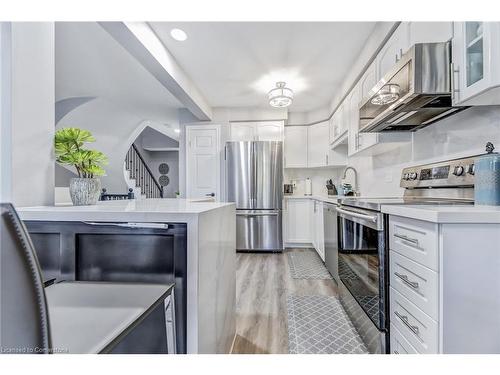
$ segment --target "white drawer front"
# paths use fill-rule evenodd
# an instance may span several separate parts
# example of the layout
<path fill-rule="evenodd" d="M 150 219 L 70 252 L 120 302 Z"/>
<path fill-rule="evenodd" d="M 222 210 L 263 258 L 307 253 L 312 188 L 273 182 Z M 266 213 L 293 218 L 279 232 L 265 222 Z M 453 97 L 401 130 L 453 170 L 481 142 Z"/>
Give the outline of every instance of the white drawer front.
<path fill-rule="evenodd" d="M 391 324 L 390 331 L 390 336 L 391 354 L 418 354 L 418 352 L 408 341 L 397 329 L 393 324 Z"/>
<path fill-rule="evenodd" d="M 390 249 L 395 251 L 419 263 L 436 271 L 438 270 L 438 233 L 437 224 L 417 220 L 394 216 L 390 216 L 389 226 L 390 242 Z"/>
<path fill-rule="evenodd" d="M 420 353 L 434 354 L 438 353 L 438 323 L 420 310 L 392 287 L 390 289 L 390 316 L 391 322 L 415 349 Z"/>
<path fill-rule="evenodd" d="M 434 271 L 417 263 L 410 259 L 405 257 L 394 251 L 390 251 L 389 259 L 390 261 L 390 285 L 424 312 L 436 321 L 438 320 L 438 274 Z"/>

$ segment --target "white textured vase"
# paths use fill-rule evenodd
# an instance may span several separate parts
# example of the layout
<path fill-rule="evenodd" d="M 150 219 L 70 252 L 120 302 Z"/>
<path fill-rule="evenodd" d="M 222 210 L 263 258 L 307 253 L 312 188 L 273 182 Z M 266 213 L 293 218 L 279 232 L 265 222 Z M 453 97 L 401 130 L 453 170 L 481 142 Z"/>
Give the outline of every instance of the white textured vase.
<path fill-rule="evenodd" d="M 74 206 L 90 205 L 94 205 L 97 203 L 101 190 L 101 183 L 99 179 L 95 178 L 72 178 L 70 181 L 70 186 L 69 188 L 72 201 Z"/>

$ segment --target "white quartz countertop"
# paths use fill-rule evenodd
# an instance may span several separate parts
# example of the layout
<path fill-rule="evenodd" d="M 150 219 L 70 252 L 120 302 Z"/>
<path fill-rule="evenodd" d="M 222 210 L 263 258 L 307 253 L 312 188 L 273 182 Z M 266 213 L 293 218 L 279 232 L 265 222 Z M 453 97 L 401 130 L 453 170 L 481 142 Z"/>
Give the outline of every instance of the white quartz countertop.
<path fill-rule="evenodd" d="M 126 200 L 104 201 L 92 206 L 73 206 L 73 205 L 25 207 L 16 208 L 22 220 L 47 221 L 139 221 L 144 222 L 169 221 L 173 220 L 182 222 L 191 217 L 226 206 L 234 205 L 234 203 L 218 202 L 196 201 L 185 199 L 143 199 L 139 200 Z"/>
<path fill-rule="evenodd" d="M 381 209 L 383 213 L 437 223 L 483 223 L 500 224 L 500 206 L 480 206 L 472 205 L 468 206 L 460 205 L 451 205 L 449 206 L 443 205 L 383 205 Z"/>

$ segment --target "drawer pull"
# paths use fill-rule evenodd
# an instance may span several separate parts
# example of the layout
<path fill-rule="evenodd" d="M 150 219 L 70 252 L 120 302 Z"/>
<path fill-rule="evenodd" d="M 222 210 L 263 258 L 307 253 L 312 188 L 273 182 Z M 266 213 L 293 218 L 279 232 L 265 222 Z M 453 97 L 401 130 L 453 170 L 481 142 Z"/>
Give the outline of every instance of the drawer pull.
<path fill-rule="evenodd" d="M 404 275 L 397 272 L 394 272 L 395 276 L 396 276 L 402 280 L 403 282 L 409 286 L 414 289 L 418 289 L 419 287 L 419 286 L 418 282 L 410 281 L 407 275 Z"/>
<path fill-rule="evenodd" d="M 417 247 L 419 244 L 419 243 L 418 239 L 411 238 L 405 235 L 397 234 L 399 233 L 394 233 L 394 237 L 410 242 L 416 245 Z"/>
<path fill-rule="evenodd" d="M 418 326 L 414 326 L 410 324 L 407 316 L 403 315 L 402 315 L 396 311 L 394 311 L 395 315 L 411 330 L 414 334 L 418 336 L 419 334 L 419 328 Z"/>

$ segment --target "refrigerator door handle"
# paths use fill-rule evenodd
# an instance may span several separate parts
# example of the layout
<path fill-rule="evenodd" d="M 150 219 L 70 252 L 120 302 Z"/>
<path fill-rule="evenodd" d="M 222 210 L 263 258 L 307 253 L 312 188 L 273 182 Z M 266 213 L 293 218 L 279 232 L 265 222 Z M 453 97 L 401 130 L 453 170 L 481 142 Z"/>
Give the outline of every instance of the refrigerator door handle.
<path fill-rule="evenodd" d="M 236 215 L 239 216 L 277 216 L 280 214 L 277 212 L 258 212 L 254 213 L 242 212 L 237 212 Z"/>

